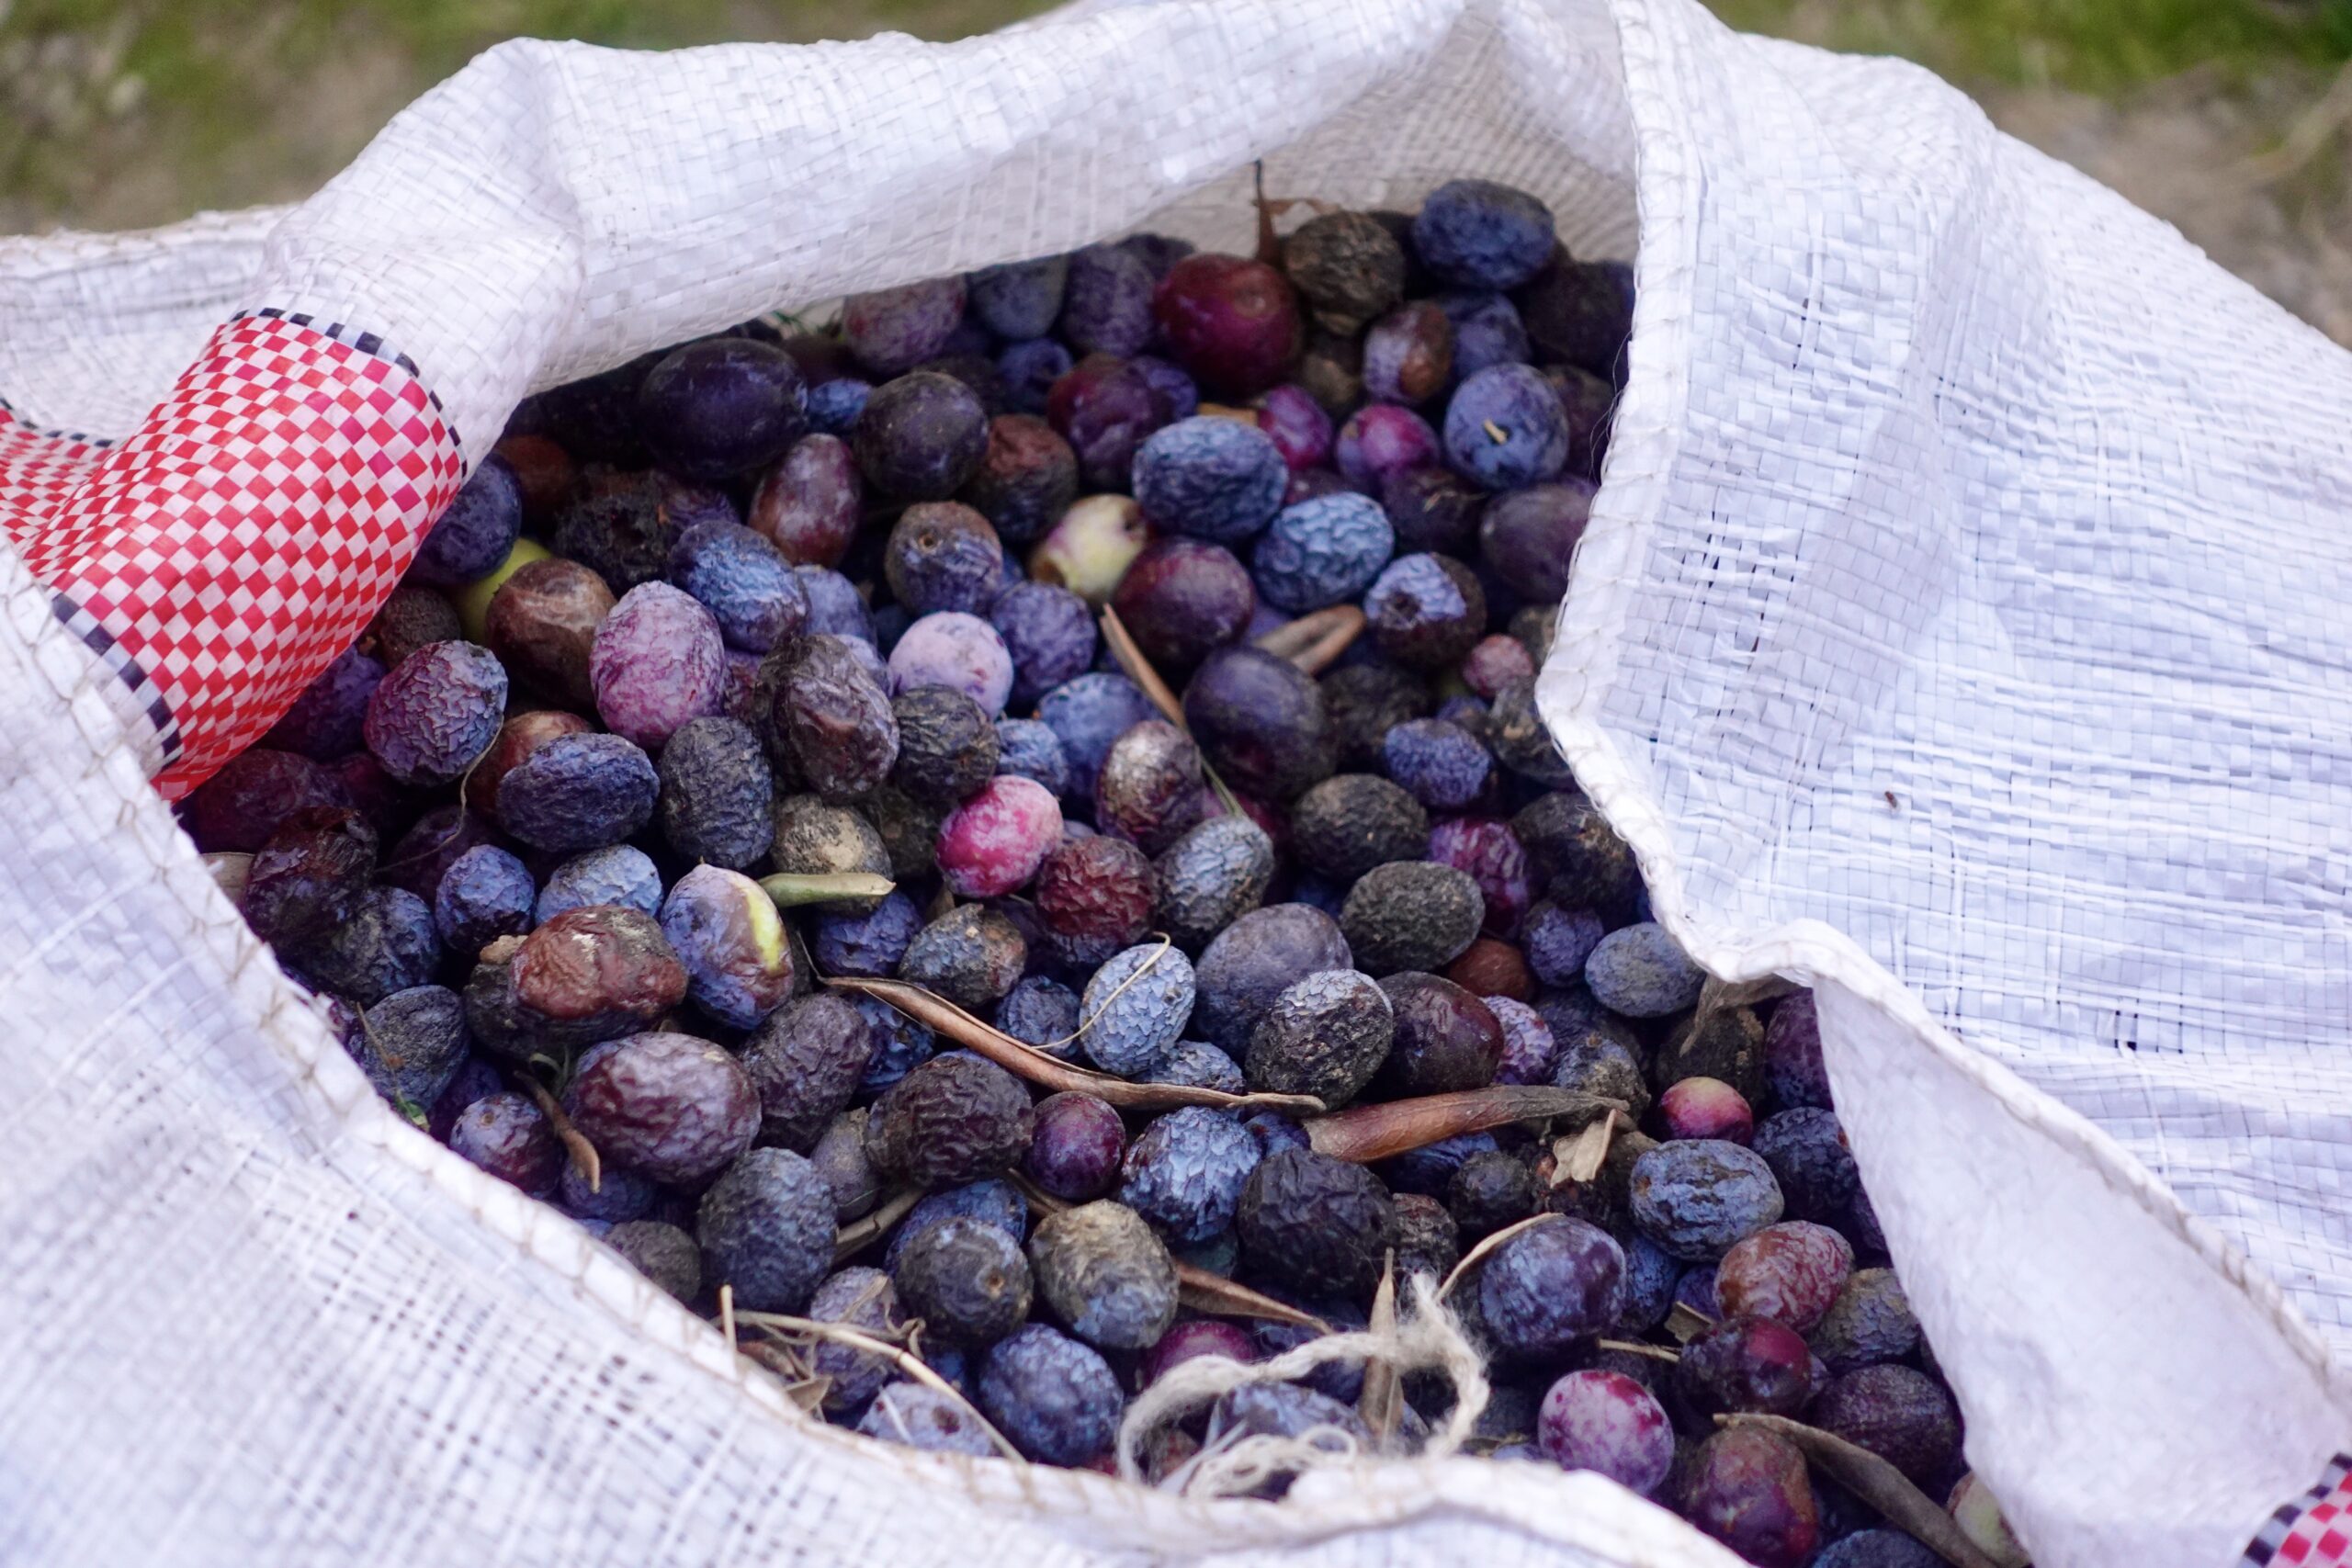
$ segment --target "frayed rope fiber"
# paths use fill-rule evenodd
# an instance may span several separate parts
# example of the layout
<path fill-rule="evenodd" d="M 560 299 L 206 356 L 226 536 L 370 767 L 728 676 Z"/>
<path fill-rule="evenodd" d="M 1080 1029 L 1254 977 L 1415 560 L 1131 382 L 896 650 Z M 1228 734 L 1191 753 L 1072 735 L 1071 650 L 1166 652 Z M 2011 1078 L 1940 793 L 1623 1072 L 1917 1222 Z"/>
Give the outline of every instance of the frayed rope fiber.
<path fill-rule="evenodd" d="M 1399 1375 L 1431 1369 L 1443 1372 L 1456 1394 L 1452 1410 L 1419 1450 L 1423 1458 L 1442 1458 L 1456 1452 L 1472 1434 L 1491 1393 L 1482 1355 L 1443 1301 L 1434 1278 L 1418 1273 L 1409 1281 L 1414 1305 L 1389 1331 L 1368 1329 L 1322 1336 L 1272 1359 L 1245 1364 L 1219 1356 L 1199 1356 L 1170 1370 L 1133 1402 L 1121 1427 L 1116 1450 L 1120 1474 L 1129 1481 L 1148 1483 L 1138 1456 L 1144 1444 L 1158 1428 L 1238 1388 L 1295 1381 L 1327 1361 L 1384 1362 Z M 1254 1435 L 1210 1447 L 1159 1482 L 1161 1487 L 1189 1495 L 1232 1496 L 1250 1494 L 1274 1476 L 1352 1462 L 1363 1457 L 1354 1436 L 1337 1427 L 1324 1425 L 1290 1437 Z"/>

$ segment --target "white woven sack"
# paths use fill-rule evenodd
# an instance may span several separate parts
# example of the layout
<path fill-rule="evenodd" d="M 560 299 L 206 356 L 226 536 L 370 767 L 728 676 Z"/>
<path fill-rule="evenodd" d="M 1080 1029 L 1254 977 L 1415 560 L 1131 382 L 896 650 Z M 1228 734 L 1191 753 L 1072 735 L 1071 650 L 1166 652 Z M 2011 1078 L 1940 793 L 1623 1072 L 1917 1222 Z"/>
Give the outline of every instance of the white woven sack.
<path fill-rule="evenodd" d="M 2342 1044 L 2352 1006 L 2352 695 L 2342 522 L 2352 506 L 2352 362 L 2107 192 L 1994 132 L 1965 99 L 1917 71 L 1731 35 L 1688 0 L 1202 0 L 1077 9 L 988 39 L 622 54 L 537 43 L 501 47 L 425 97 L 311 202 L 142 235 L 0 243 L 0 391 L 33 423 L 123 434 L 232 310 L 266 306 L 368 326 L 412 356 L 475 459 L 521 394 L 752 313 L 1157 226 L 1240 246 L 1251 158 L 1274 193 L 1406 206 L 1445 177 L 1482 174 L 1542 194 L 1580 254 L 1640 254 L 1633 376 L 1542 697 L 1580 780 L 1639 851 L 1660 916 L 1718 976 L 1788 973 L 1815 982 L 1840 1109 L 1909 1290 L 1969 1418 L 1968 1450 L 2046 1568 L 2228 1563 L 2352 1436 L 2352 1401 L 2330 1352 L 2352 1342 L 2352 1071 Z M 0 557 L 0 1562 L 1039 1563 L 1728 1563 L 1671 1517 L 1594 1478 L 1464 1461 L 1310 1477 L 1281 1508 L 1150 1497 L 1094 1475 L 918 1457 L 795 1422 L 763 1378 L 561 1217 L 481 1177 L 387 1113 L 175 834 L 93 664 L 13 556 Z"/>

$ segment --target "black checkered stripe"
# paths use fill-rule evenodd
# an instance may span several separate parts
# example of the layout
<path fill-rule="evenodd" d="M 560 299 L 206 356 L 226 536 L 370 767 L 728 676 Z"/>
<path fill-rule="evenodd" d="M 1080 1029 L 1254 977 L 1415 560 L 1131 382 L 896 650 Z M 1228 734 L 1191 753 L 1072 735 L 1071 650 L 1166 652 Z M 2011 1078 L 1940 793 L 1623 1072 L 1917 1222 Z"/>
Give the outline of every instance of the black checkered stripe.
<path fill-rule="evenodd" d="M 62 594 L 52 594 L 51 607 L 56 619 L 87 646 L 96 657 L 120 680 L 135 705 L 153 727 L 164 764 L 177 759 L 184 740 L 167 701 L 141 666 L 119 647 L 112 634 L 82 606 Z"/>
<path fill-rule="evenodd" d="M 403 370 L 423 388 L 435 412 L 439 415 L 453 442 L 464 450 L 454 424 L 450 423 L 438 394 L 425 381 L 412 356 L 392 348 L 378 333 L 342 322 L 321 322 L 313 316 L 268 306 L 238 311 L 229 318 L 230 322 L 254 318 L 281 320 L 292 325 L 307 329 L 357 352 L 385 361 Z"/>
<path fill-rule="evenodd" d="M 2330 1460 L 2318 1483 L 2294 1500 L 2279 1507 L 2264 1524 L 2239 1561 L 2248 1568 L 2268 1568 L 2313 1507 L 2335 1497 L 2352 1475 L 2352 1454 L 2339 1452 Z M 2290 1562 L 2334 1564 L 2338 1559 L 2290 1555 Z"/>
<path fill-rule="evenodd" d="M 0 396 L 0 414 L 18 429 L 29 434 L 49 439 L 74 442 L 98 448 L 109 447 L 115 445 L 115 439 L 62 429 L 39 426 L 24 419 L 5 396 Z"/>

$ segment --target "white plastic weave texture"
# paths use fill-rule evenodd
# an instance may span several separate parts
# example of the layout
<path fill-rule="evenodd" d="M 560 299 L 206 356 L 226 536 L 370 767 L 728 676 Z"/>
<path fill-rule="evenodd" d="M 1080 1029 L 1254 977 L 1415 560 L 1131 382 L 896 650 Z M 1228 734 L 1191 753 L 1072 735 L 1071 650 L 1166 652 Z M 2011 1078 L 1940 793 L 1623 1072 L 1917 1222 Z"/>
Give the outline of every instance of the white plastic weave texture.
<path fill-rule="evenodd" d="M 1995 133 L 1963 98 L 1919 72 L 1739 38 L 1685 0 L 1154 0 L 1077 10 L 988 39 L 627 54 L 536 43 L 498 49 L 420 101 L 326 191 L 300 208 L 139 236 L 0 243 L 0 391 L 31 424 L 126 436 L 230 313 L 265 307 L 370 329 L 413 360 L 468 456 L 478 457 L 521 393 L 772 308 L 1067 246 L 1148 222 L 1232 246 L 1248 236 L 1247 163 L 1278 193 L 1402 206 L 1456 174 L 1510 179 L 1546 197 L 1578 252 L 1639 255 L 1633 378 L 1543 694 L 1578 776 L 1639 850 L 1661 915 L 1719 975 L 1790 971 L 1815 981 L 1839 1103 L 1908 1286 L 1966 1408 L 1970 1450 L 2044 1566 L 2228 1563 L 2352 1435 L 2352 1401 L 2329 1349 L 2352 1342 L 2352 1224 L 2342 1213 L 2352 1082 L 2339 1042 L 2352 1010 L 2352 659 L 2339 525 L 2352 503 L 2352 361 L 2106 192 Z M 107 682 L 15 557 L 0 557 L 0 925 L 11 1048 L 0 1054 L 0 1562 L 1241 1562 L 1722 1563 L 1729 1560 L 1661 1512 L 1593 1480 L 1465 1462 L 1316 1478 L 1280 1509 L 1139 1497 L 1099 1477 L 922 1460 L 792 1423 L 763 1382 L 562 1219 L 481 1178 L 386 1114 L 173 832 Z"/>

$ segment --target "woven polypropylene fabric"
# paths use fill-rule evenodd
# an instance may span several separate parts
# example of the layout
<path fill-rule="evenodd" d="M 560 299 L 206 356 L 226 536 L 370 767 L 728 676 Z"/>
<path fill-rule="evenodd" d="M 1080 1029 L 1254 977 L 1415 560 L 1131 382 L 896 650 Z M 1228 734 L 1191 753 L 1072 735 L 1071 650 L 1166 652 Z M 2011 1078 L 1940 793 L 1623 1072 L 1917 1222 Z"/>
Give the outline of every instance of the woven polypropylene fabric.
<path fill-rule="evenodd" d="M 628 55 L 552 44 L 503 47 L 426 96 L 319 197 L 271 223 L 199 225 L 175 292 L 173 234 L 0 244 L 0 381 L 26 426 L 130 435 L 223 318 L 256 307 L 356 326 L 405 350 L 454 440 L 477 457 L 521 393 L 753 313 L 1159 225 L 1229 246 L 1247 242 L 1250 160 L 1274 194 L 1399 206 L 1464 173 L 1517 182 L 1551 201 L 1580 254 L 1641 254 L 1633 375 L 1543 696 L 1580 777 L 1640 852 L 1662 916 L 1717 973 L 1815 976 L 1839 1103 L 1910 1292 L 1970 1417 L 1969 1449 L 2043 1566 L 2227 1563 L 2345 1448 L 2352 1415 L 2324 1339 L 2352 1338 L 2352 1244 L 2338 1209 L 2351 1084 L 2328 1044 L 2352 1010 L 2345 893 L 2352 808 L 2344 566 L 2326 525 L 2352 502 L 2347 360 L 2109 195 L 1994 134 L 1962 97 L 1914 70 L 1739 39 L 1686 0 L 1154 0 L 1093 7 L 991 39 Z M 564 1219 L 479 1176 L 389 1115 L 210 885 L 155 799 L 120 680 L 59 621 L 51 591 L 0 559 L 0 852 L 19 873 L 0 897 L 0 998 L 21 1047 L 1 1055 L 0 1559 L 11 1562 L 1727 1562 L 1670 1517 L 1592 1479 L 1464 1462 L 1316 1478 L 1280 1509 L 1139 1497 L 1097 1477 L 922 1460 L 791 1422 L 772 1388 Z M 88 311 L 24 336 L 19 311 Z"/>
<path fill-rule="evenodd" d="M 2334 540 L 2352 498 L 2352 361 L 2117 197 L 2005 138 L 1919 73 L 1743 40 L 1663 6 L 1625 29 L 1628 76 L 1662 91 L 1634 109 L 1644 126 L 1643 246 L 1634 377 L 1543 689 L 1547 711 L 1586 784 L 1637 845 L 1661 915 L 1719 973 L 1810 972 L 1871 1006 L 1823 1004 L 1850 1134 L 1923 1319 L 1971 1418 L 1971 1453 L 2045 1560 L 2224 1558 L 2290 1466 L 2310 1476 L 2350 1426 L 2329 1354 L 2276 1296 L 2284 1290 L 2337 1348 L 2352 1340 L 2352 1256 L 2341 1199 L 2352 1163 L 2352 656 L 2336 611 L 2352 581 Z M 1975 1095 L 1952 1081 L 1954 1037 L 2084 1119 L 1991 1074 Z"/>
<path fill-rule="evenodd" d="M 20 506 L 0 517 L 29 571 L 52 591 L 65 624 L 111 661 L 139 706 L 153 709 L 156 788 L 175 798 L 260 737 L 324 665 L 350 646 L 399 581 L 430 521 L 455 495 L 460 479 L 456 445 L 413 367 L 368 335 L 273 312 L 244 315 L 221 328 L 131 439 L 105 450 L 54 437 L 21 463 Z"/>

